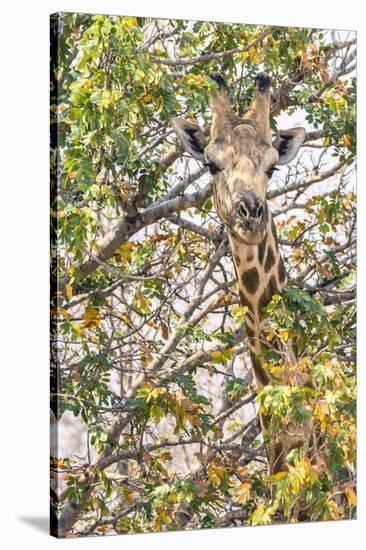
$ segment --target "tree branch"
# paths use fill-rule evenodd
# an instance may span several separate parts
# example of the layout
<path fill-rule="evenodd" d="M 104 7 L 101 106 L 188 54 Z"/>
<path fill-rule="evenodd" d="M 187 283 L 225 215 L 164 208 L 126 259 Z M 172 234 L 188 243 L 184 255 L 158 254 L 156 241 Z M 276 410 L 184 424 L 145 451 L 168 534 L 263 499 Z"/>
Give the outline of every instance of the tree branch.
<path fill-rule="evenodd" d="M 244 521 L 248 519 L 248 510 L 244 510 L 240 509 L 242 510 L 237 510 L 229 512 L 223 516 L 220 517 L 216 519 L 214 524 L 215 528 L 218 528 L 223 527 L 229 523 L 236 520 L 240 521 Z"/>
<path fill-rule="evenodd" d="M 267 36 L 272 33 L 272 27 L 266 27 L 258 37 L 254 39 L 251 43 L 241 48 L 236 48 L 222 52 L 213 53 L 209 54 L 203 54 L 195 57 L 189 58 L 170 58 L 170 59 L 157 56 L 150 54 L 150 60 L 155 62 L 170 66 L 185 66 L 208 61 L 213 60 L 217 60 L 237 53 L 241 53 L 247 51 Z"/>
<path fill-rule="evenodd" d="M 281 188 L 271 191 L 267 194 L 267 198 L 270 199 L 286 194 L 293 191 L 309 187 L 309 186 L 323 181 L 333 176 L 347 163 L 348 159 L 346 159 L 338 163 L 334 166 L 321 174 L 307 178 L 305 178 L 302 182 L 296 183 L 291 184 Z"/>
<path fill-rule="evenodd" d="M 115 251 L 120 246 L 139 230 L 160 220 L 179 210 L 185 210 L 198 205 L 212 195 L 212 182 L 210 182 L 201 189 L 191 194 L 171 199 L 157 205 L 155 203 L 142 212 L 132 216 L 125 215 L 117 224 L 115 228 L 107 234 L 99 244 L 96 258 L 102 261 L 106 261 L 111 258 Z M 98 266 L 98 261 L 92 258 L 81 266 L 81 278 L 85 277 L 94 271 Z M 63 285 L 67 284 L 67 279 L 64 279 Z"/>

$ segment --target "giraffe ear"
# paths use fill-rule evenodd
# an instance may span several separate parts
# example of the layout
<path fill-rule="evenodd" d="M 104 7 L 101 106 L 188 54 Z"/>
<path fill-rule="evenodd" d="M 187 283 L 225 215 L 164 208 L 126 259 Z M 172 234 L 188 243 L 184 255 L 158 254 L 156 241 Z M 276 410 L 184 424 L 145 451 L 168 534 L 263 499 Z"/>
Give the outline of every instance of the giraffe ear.
<path fill-rule="evenodd" d="M 194 158 L 201 161 L 205 161 L 204 151 L 208 143 L 199 125 L 189 121 L 177 118 L 172 118 L 171 124 L 184 150 L 186 151 Z"/>
<path fill-rule="evenodd" d="M 290 129 L 284 130 L 280 130 L 272 144 L 277 150 L 279 154 L 279 159 L 277 164 L 282 165 L 286 164 L 290 162 L 294 159 L 298 152 L 300 147 L 303 143 L 305 139 L 306 133 L 305 129 L 301 127 L 297 127 Z"/>

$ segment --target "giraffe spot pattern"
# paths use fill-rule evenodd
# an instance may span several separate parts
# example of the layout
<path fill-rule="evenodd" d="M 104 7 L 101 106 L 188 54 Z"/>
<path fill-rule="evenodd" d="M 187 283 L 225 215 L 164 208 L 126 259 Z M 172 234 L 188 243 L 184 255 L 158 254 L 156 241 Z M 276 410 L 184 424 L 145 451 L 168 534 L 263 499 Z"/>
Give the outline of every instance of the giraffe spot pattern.
<path fill-rule="evenodd" d="M 258 271 L 256 267 L 254 267 L 242 273 L 242 282 L 245 287 L 250 294 L 254 294 L 257 290 L 259 286 L 259 275 Z"/>
<path fill-rule="evenodd" d="M 274 243 L 275 241 L 276 251 L 278 251 L 278 243 L 277 232 L 275 224 L 273 218 L 272 219 L 271 223 L 271 227 Z"/>
<path fill-rule="evenodd" d="M 271 295 L 271 299 L 274 294 L 275 294 L 278 289 L 275 277 L 273 274 L 270 278 L 269 283 L 269 291 Z"/>
<path fill-rule="evenodd" d="M 266 288 L 262 294 L 259 300 L 258 305 L 258 313 L 261 317 L 262 311 L 262 309 L 267 305 L 268 305 L 272 298 L 272 297 L 277 290 L 277 284 L 274 275 L 272 275 L 269 280 L 269 282 Z"/>
<path fill-rule="evenodd" d="M 262 241 L 258 246 L 258 259 L 260 264 L 263 264 L 264 257 L 266 248 L 267 236 L 266 234 Z"/>
<path fill-rule="evenodd" d="M 274 253 L 272 247 L 268 247 L 266 260 L 265 262 L 264 269 L 267 274 L 271 269 L 275 263 L 275 258 Z"/>
<path fill-rule="evenodd" d="M 280 283 L 282 283 L 285 281 L 286 277 L 286 272 L 283 260 L 281 257 L 279 262 L 278 269 L 278 274 Z"/>
<path fill-rule="evenodd" d="M 253 312 L 253 304 L 250 302 L 246 296 L 242 291 L 243 290 L 239 290 L 240 302 L 241 300 L 242 305 L 246 306 L 250 309 L 249 310 Z"/>
<path fill-rule="evenodd" d="M 264 386 L 270 383 L 270 377 L 268 373 L 262 365 L 259 359 L 258 360 L 255 356 L 253 357 L 252 358 L 253 368 L 255 376 L 257 382 L 260 386 Z"/>

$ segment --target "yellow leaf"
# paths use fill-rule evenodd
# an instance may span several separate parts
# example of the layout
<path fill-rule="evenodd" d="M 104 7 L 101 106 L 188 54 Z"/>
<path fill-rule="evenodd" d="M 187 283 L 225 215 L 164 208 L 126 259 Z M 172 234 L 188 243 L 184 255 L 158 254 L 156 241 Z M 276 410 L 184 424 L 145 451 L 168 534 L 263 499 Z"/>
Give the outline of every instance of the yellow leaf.
<path fill-rule="evenodd" d="M 226 350 L 219 351 L 221 350 L 216 350 L 211 352 L 211 358 L 213 363 L 226 363 L 231 359 L 232 355 L 235 350 L 233 347 Z"/>
<path fill-rule="evenodd" d="M 114 105 L 116 102 L 122 95 L 121 91 L 117 90 L 114 90 L 111 95 L 111 103 Z"/>
<path fill-rule="evenodd" d="M 349 147 L 351 143 L 351 138 L 349 134 L 346 134 L 344 137 L 344 145 L 347 147 Z"/>
<path fill-rule="evenodd" d="M 325 512 L 324 519 L 330 519 L 337 520 L 341 518 L 344 511 L 343 507 L 338 505 L 334 500 L 329 500 L 327 503 L 327 511 Z"/>
<path fill-rule="evenodd" d="M 252 46 L 249 50 L 249 56 L 252 61 L 254 59 L 256 54 L 256 50 L 254 46 Z"/>
<path fill-rule="evenodd" d="M 103 534 L 108 530 L 109 526 L 107 525 L 101 525 L 97 527 L 96 531 L 99 533 Z"/>
<path fill-rule="evenodd" d="M 124 263 L 130 264 L 132 259 L 134 248 L 134 243 L 127 242 L 125 243 L 115 250 L 115 255 L 116 255 L 120 256 L 120 260 Z M 124 194 L 120 189 L 120 197 L 127 202 L 128 198 L 126 194 Z"/>
<path fill-rule="evenodd" d="M 137 24 L 137 18 L 133 17 L 128 17 L 127 16 L 126 21 L 129 26 L 136 26 Z"/>
<path fill-rule="evenodd" d="M 272 507 L 268 507 L 266 510 L 264 503 L 260 503 L 254 512 L 251 517 L 251 521 L 252 525 L 267 525 L 271 523 L 272 523 L 272 517 L 275 511 L 276 510 Z"/>
<path fill-rule="evenodd" d="M 205 78 L 201 75 L 190 74 L 187 76 L 187 80 L 189 84 L 193 84 L 199 86 L 204 86 L 205 84 Z"/>
<path fill-rule="evenodd" d="M 284 471 L 280 471 L 272 476 L 271 475 L 271 480 L 276 481 L 281 481 L 287 477 L 288 473 Z"/>
<path fill-rule="evenodd" d="M 100 509 L 101 505 L 101 503 L 99 499 L 97 498 L 93 498 L 92 501 L 92 508 L 93 510 L 97 510 Z"/>
<path fill-rule="evenodd" d="M 140 290 L 137 290 L 134 297 L 133 302 L 133 303 L 141 312 L 145 314 L 149 312 L 150 310 L 151 302 L 150 298 L 146 297 Z"/>
<path fill-rule="evenodd" d="M 222 361 L 223 359 L 223 355 L 221 351 L 212 351 L 210 355 L 214 363 L 218 363 Z"/>
<path fill-rule="evenodd" d="M 161 395 L 165 394 L 166 392 L 166 388 L 162 387 L 158 387 L 151 390 L 150 396 L 147 401 L 148 402 L 151 398 L 156 399 Z"/>
<path fill-rule="evenodd" d="M 73 294 L 73 290 L 72 285 L 68 284 L 66 284 L 65 288 L 65 292 L 67 300 L 70 300 L 72 298 Z"/>
<path fill-rule="evenodd" d="M 248 306 L 244 306 L 236 305 L 238 306 L 233 306 L 232 311 L 232 312 L 235 316 L 239 315 L 243 315 L 244 316 L 249 310 Z"/>
<path fill-rule="evenodd" d="M 208 467 L 207 471 L 208 473 L 208 477 L 210 481 L 215 487 L 219 487 L 223 478 L 225 477 L 226 473 L 226 469 L 223 467 L 218 465 L 212 464 L 211 463 Z"/>
<path fill-rule="evenodd" d="M 129 325 L 130 323 L 130 319 L 127 314 L 122 314 L 121 313 L 120 318 L 126 325 Z"/>
<path fill-rule="evenodd" d="M 355 492 L 353 488 L 352 487 L 348 487 L 345 489 L 345 493 L 349 502 L 350 506 L 355 506 L 357 502 L 357 497 Z"/>
<path fill-rule="evenodd" d="M 184 428 L 186 420 L 186 414 L 184 408 L 177 403 L 175 407 L 176 427 L 179 428 Z"/>
<path fill-rule="evenodd" d="M 122 486 L 121 488 L 120 486 L 120 491 L 122 494 L 128 506 L 132 505 L 134 502 L 134 491 L 128 487 L 124 486 Z"/>
<path fill-rule="evenodd" d="M 187 398 L 183 398 L 181 401 L 181 405 L 186 412 L 191 413 L 197 413 L 199 410 L 199 405 L 196 403 Z"/>
<path fill-rule="evenodd" d="M 89 304 L 85 311 L 83 316 L 84 322 L 83 320 L 82 328 L 94 328 L 98 326 L 100 322 L 101 318 L 101 316 L 98 310 Z"/>
<path fill-rule="evenodd" d="M 70 316 L 69 312 L 63 308 L 59 307 L 57 308 L 53 308 L 50 313 L 52 317 L 53 316 L 61 316 L 65 318 L 69 318 Z"/>
<path fill-rule="evenodd" d="M 64 460 L 65 459 L 61 458 L 54 457 L 53 460 L 53 466 L 58 469 L 60 469 L 64 467 L 65 465 Z"/>
<path fill-rule="evenodd" d="M 239 488 L 238 495 L 237 499 L 240 504 L 245 504 L 248 499 L 249 499 L 250 495 L 251 483 L 249 482 L 242 482 Z"/>
<path fill-rule="evenodd" d="M 83 333 L 83 327 L 76 323 L 72 323 L 72 327 L 75 332 L 76 332 L 78 336 L 81 336 Z"/>

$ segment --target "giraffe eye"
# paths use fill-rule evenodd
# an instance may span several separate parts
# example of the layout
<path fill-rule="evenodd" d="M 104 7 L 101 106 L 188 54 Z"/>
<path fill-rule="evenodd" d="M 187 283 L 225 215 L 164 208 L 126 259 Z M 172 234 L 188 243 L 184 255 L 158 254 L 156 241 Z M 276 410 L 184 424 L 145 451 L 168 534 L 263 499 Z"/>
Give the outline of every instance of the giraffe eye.
<path fill-rule="evenodd" d="M 267 177 L 270 179 L 272 176 L 274 172 L 278 170 L 275 165 L 272 165 L 266 172 Z"/>
<path fill-rule="evenodd" d="M 222 170 L 215 164 L 211 161 L 210 161 L 206 163 L 207 168 L 208 167 L 211 174 L 212 175 L 214 175 Z"/>

